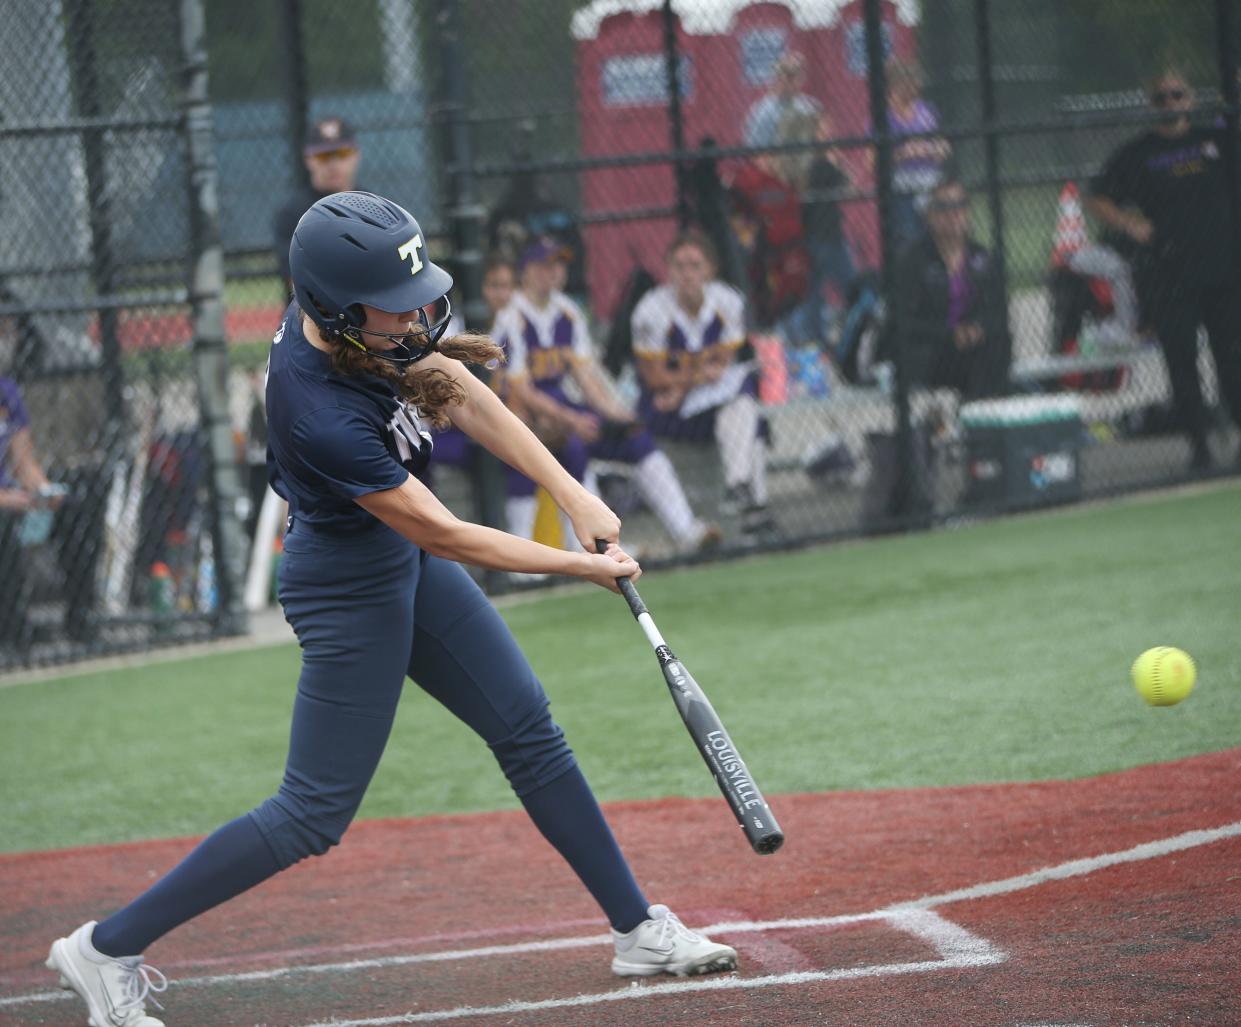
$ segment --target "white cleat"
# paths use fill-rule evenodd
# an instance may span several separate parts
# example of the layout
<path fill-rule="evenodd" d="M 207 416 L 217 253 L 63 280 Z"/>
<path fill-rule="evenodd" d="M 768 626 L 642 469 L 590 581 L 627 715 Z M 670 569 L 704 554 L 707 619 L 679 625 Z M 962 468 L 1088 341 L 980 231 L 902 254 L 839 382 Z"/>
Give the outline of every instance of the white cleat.
<path fill-rule="evenodd" d="M 88 1005 L 90 1027 L 164 1027 L 163 1021 L 145 1014 L 145 1000 L 150 993 L 160 993 L 167 989 L 167 979 L 160 971 L 143 963 L 141 955 L 116 959 L 105 957 L 103 963 L 88 957 L 82 945 L 88 944 L 95 922 L 91 921 L 52 944 L 46 964 L 48 968 L 58 972 L 60 987 L 76 992 Z"/>
<path fill-rule="evenodd" d="M 679 976 L 689 976 L 737 969 L 737 955 L 733 948 L 715 942 L 686 928 L 675 914 L 661 903 L 648 908 L 648 918 L 627 934 L 612 931 L 616 954 L 612 962 L 612 973 L 622 977 L 645 976 L 667 973 Z"/>

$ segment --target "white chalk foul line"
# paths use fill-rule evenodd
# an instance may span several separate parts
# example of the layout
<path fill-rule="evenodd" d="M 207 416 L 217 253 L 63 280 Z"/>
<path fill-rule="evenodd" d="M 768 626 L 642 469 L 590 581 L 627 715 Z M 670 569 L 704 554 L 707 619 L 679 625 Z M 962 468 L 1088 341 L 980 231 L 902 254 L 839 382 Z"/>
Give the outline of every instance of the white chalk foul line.
<path fill-rule="evenodd" d="M 264 970 L 174 979 L 178 988 L 255 982 L 306 974 L 329 974 L 390 968 L 416 964 L 453 961 L 611 945 L 611 935 L 590 935 L 531 942 L 451 950 L 330 963 L 293 965 Z M 867 913 L 821 917 L 749 922 L 732 922 L 715 924 L 704 929 L 704 933 L 743 933 L 788 929 L 832 927 L 873 920 L 893 920 L 893 915 L 876 911 Z M 0 998 L 0 1007 L 58 1000 L 70 996 L 61 990 Z M 894 916 L 904 917 L 903 912 Z"/>
<path fill-rule="evenodd" d="M 594 1005 L 610 1002 L 657 998 L 670 995 L 793 985 L 903 974 L 922 973 L 945 969 L 982 966 L 982 961 L 958 962 L 946 960 L 926 961 L 847 968 L 828 971 L 807 971 L 748 978 L 720 977 L 678 981 L 665 984 L 643 985 L 562 999 L 535 1001 L 517 1001 L 495 1006 L 465 1007 L 390 1017 L 319 1022 L 306 1027 L 386 1027 L 390 1025 L 440 1021 L 490 1015 L 498 1015 Z M 1000 954 L 990 962 L 1002 961 L 1004 956 Z"/>
<path fill-rule="evenodd" d="M 1126 850 L 1071 861 L 1013 877 L 968 887 L 937 895 L 925 897 L 888 907 L 893 910 L 926 909 L 955 902 L 989 897 L 1030 888 L 1051 881 L 1086 875 L 1108 867 L 1160 857 L 1180 851 L 1226 839 L 1241 836 L 1241 820 L 1215 828 L 1191 831 L 1165 839 L 1138 845 Z"/>
<path fill-rule="evenodd" d="M 912 933 L 918 933 L 917 926 L 935 923 L 916 919 L 917 912 L 930 912 L 933 906 L 1002 894 L 1033 887 L 1048 881 L 1083 875 L 1118 864 L 1146 860 L 1241 835 L 1241 821 L 1211 829 L 1197 830 L 1116 852 L 1067 862 L 1022 875 L 897 904 L 887 909 L 863 914 L 750 922 L 723 922 L 704 929 L 706 933 L 726 934 L 783 929 L 826 927 L 871 920 L 886 920 Z M 298 965 L 258 971 L 176 979 L 178 988 L 265 980 L 301 974 L 339 972 L 531 952 L 561 950 L 609 943 L 609 935 L 596 935 L 471 949 L 455 950 L 334 963 Z M 929 939 L 945 958 L 935 961 L 831 971 L 815 971 L 750 978 L 719 978 L 603 993 L 611 996 L 597 1001 L 615 1001 L 628 996 L 630 991 L 666 994 L 698 988 L 768 986 L 764 984 L 799 983 L 805 980 L 832 980 L 883 973 L 910 973 L 955 965 L 947 928 L 961 931 L 960 945 L 989 944 L 940 918 L 937 929 L 946 932 L 940 943 Z M 73 997 L 62 991 L 49 991 L 0 998 L 0 1008 L 52 1001 Z M 419 1021 L 350 1021 L 357 1025 Z M 563 1003 L 586 1004 L 587 996 L 581 996 Z M 493 1007 L 495 1011 L 521 1011 L 514 1006 Z M 484 1015 L 481 1007 L 469 1015 Z M 448 1011 L 457 1018 L 468 1014 Z M 551 1008 L 535 1004 L 530 1009 Z M 436 1013 L 442 1018 L 449 1018 L 449 1013 Z M 433 1014 L 414 1014 L 427 1019 Z"/>

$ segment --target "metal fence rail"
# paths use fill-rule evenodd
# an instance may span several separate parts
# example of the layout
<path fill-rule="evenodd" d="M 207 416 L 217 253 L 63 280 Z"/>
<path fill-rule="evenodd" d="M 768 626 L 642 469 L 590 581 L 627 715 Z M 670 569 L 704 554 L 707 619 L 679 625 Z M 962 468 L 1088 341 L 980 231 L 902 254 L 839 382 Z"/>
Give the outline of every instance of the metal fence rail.
<path fill-rule="evenodd" d="M 165 0 L 16 0 L 0 76 L 8 101 L 0 131 L 0 367 L 10 423 L 24 425 L 48 481 L 68 486 L 67 496 L 11 500 L 0 516 L 0 667 L 241 630 L 243 578 L 251 607 L 269 602 L 281 517 L 265 491 L 261 375 L 267 345 L 288 296 L 280 268 L 279 214 L 353 166 L 356 184 L 404 203 L 433 235 L 433 255 L 453 268 L 467 323 L 487 330 L 531 240 L 549 236 L 564 255 L 562 288 L 587 318 L 609 389 L 641 415 L 678 474 L 695 517 L 719 527 L 725 553 L 941 523 L 1237 471 L 1241 314 L 1219 296 L 1239 293 L 1237 0 L 645 0 L 404 0 L 169 3 Z M 1119 148 L 1140 136 L 1157 141 L 1146 157 L 1208 176 L 1213 206 L 1189 205 L 1167 238 L 1214 238 L 1218 260 L 1169 254 L 1104 221 L 1094 194 L 1148 207 Z M 691 560 L 706 537 L 686 531 L 625 461 L 596 459 L 591 472 L 647 559 Z M 452 507 L 489 523 L 531 530 L 492 459 L 443 446 L 434 484 Z M 707 239 L 687 244 L 742 301 L 739 335 L 689 283 L 649 323 L 634 311 L 642 296 L 676 275 L 668 245 L 688 229 Z M 302 150 L 308 128 L 338 118 L 348 144 L 318 159 Z M 0 489 L 37 494 L 43 479 L 18 481 L 10 444 Z M 556 542 L 558 524 L 540 507 L 536 536 Z"/>

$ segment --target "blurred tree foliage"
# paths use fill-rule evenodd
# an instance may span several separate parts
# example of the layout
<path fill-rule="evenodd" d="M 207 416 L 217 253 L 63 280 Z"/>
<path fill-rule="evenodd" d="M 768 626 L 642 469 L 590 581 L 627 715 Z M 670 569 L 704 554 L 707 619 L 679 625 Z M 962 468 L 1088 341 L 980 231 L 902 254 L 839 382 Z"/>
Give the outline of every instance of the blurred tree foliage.
<path fill-rule="evenodd" d="M 290 52 L 283 3 L 272 0 L 211 0 L 206 4 L 211 90 L 215 102 L 282 99 Z M 382 88 L 384 81 L 376 3 L 340 3 L 329 0 L 301 0 L 301 32 L 307 80 L 316 93 L 356 92 Z"/>
<path fill-rule="evenodd" d="M 1217 86 L 1218 71 L 1215 0 L 1064 0 L 1065 18 L 1069 23 L 1064 42 L 1066 78 L 1081 91 L 1114 89 L 1141 86 L 1162 66 L 1173 64 L 1183 68 L 1196 86 Z"/>

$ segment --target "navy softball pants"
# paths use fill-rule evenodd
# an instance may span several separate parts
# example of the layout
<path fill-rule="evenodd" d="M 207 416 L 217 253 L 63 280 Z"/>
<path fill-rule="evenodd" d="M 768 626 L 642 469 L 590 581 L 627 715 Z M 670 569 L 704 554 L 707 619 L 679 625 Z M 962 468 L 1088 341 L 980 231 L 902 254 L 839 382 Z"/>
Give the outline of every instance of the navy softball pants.
<path fill-rule="evenodd" d="M 280 600 L 302 648 L 303 663 L 294 706 L 287 767 L 278 792 L 249 813 L 214 832 L 152 889 L 95 927 L 93 942 L 99 951 L 114 956 L 137 954 L 170 929 L 306 857 L 321 854 L 339 842 L 357 810 L 387 742 L 406 675 L 473 729 L 488 745 L 538 828 L 572 866 L 617 929 L 627 931 L 646 917 L 646 903 L 559 728 L 551 718 L 545 692 L 496 610 L 458 564 L 428 555 L 379 522 L 372 530 L 353 536 L 315 532 L 297 523 L 287 535 L 280 573 Z"/>

